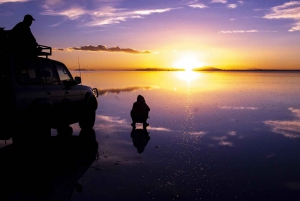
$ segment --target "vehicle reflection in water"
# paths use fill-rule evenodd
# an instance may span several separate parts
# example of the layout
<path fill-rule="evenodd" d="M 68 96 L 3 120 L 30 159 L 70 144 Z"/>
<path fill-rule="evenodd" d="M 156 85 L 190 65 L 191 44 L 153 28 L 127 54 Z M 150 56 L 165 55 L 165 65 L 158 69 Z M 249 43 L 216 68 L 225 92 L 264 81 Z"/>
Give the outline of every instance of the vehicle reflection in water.
<path fill-rule="evenodd" d="M 50 140 L 41 144 L 21 145 L 12 144 L 0 149 L 0 155 L 1 161 L 0 170 L 2 175 L 0 185 L 0 201 L 21 200 L 27 201 L 40 200 L 56 200 L 65 201 L 70 199 L 75 189 L 80 192 L 85 189 L 78 182 L 96 159 L 98 155 L 98 143 L 96 140 L 94 129 L 80 131 L 79 135 L 65 136 L 51 136 Z"/>
<path fill-rule="evenodd" d="M 133 129 L 131 133 L 131 136 L 134 147 L 136 148 L 138 153 L 141 154 L 144 150 L 150 139 L 149 132 L 145 129 Z"/>

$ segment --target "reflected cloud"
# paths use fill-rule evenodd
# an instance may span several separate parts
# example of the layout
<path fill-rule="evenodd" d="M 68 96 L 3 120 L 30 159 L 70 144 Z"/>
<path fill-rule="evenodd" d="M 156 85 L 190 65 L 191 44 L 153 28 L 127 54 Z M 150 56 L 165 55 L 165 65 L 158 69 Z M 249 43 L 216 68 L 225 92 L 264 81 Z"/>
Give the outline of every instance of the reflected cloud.
<path fill-rule="evenodd" d="M 105 116 L 103 115 L 97 115 L 97 117 L 103 120 L 111 123 L 124 124 L 126 123 L 126 120 L 124 119 L 120 119 L 120 117 Z"/>
<path fill-rule="evenodd" d="M 106 95 L 108 93 L 113 93 L 118 94 L 122 92 L 130 92 L 140 89 L 147 89 L 147 90 L 152 88 L 156 88 L 155 87 L 149 86 L 135 86 L 131 87 L 119 88 L 103 89 L 98 89 L 98 92 L 100 96 L 102 95 Z"/>
<path fill-rule="evenodd" d="M 108 131 L 113 132 L 118 130 L 119 129 L 121 130 L 130 128 L 130 129 L 132 128 L 129 122 L 125 119 L 121 119 L 121 117 L 117 117 L 101 115 L 97 115 L 96 118 L 103 121 L 107 123 L 104 125 L 102 124 L 97 127 L 104 129 L 105 129 Z M 158 131 L 167 132 L 171 132 L 172 130 L 167 128 L 161 127 L 154 127 L 150 125 L 147 129 L 147 130 Z"/>
<path fill-rule="evenodd" d="M 275 120 L 264 121 L 264 124 L 271 127 L 272 132 L 280 134 L 284 136 L 285 137 L 293 139 L 298 138 L 300 138 L 300 119 L 298 119 L 289 121 L 288 120 L 282 121 L 273 121 Z M 293 113 L 296 118 L 299 118 L 300 116 L 300 109 L 290 108 L 288 109 Z"/>
<path fill-rule="evenodd" d="M 265 121 L 264 123 L 269 126 L 271 127 L 272 132 L 274 132 L 280 134 L 281 134 L 285 137 L 293 139 L 296 138 L 300 138 L 300 121 Z"/>
<path fill-rule="evenodd" d="M 297 117 L 300 117 L 300 109 L 290 108 L 288 109 L 293 113 L 295 113 L 293 114 Z"/>
<path fill-rule="evenodd" d="M 187 134 L 198 136 L 205 136 L 203 135 L 207 134 L 207 132 L 201 131 L 197 132 L 190 132 Z"/>
<path fill-rule="evenodd" d="M 236 136 L 236 131 L 229 131 L 227 134 L 231 136 Z"/>
<path fill-rule="evenodd" d="M 167 128 L 159 127 L 150 127 L 148 128 L 147 129 L 147 130 L 160 131 L 167 132 L 171 132 L 172 130 Z"/>
<path fill-rule="evenodd" d="M 225 141 L 229 138 L 226 136 L 222 136 L 220 137 L 211 137 L 212 140 L 219 141 L 218 145 L 224 146 L 228 146 L 233 147 L 233 143 L 228 141 Z"/>
<path fill-rule="evenodd" d="M 256 107 L 251 107 L 237 106 L 219 106 L 220 109 L 235 110 L 258 110 L 258 108 Z"/>

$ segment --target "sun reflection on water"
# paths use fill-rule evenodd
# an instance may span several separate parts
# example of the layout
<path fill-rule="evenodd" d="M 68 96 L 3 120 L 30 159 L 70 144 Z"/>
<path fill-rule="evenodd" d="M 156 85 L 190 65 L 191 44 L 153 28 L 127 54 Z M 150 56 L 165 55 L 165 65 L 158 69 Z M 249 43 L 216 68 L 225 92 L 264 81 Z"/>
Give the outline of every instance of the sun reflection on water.
<path fill-rule="evenodd" d="M 188 82 L 186 83 L 190 83 L 195 80 L 196 80 L 201 77 L 202 77 L 202 74 L 197 72 L 189 71 L 179 71 L 181 72 L 177 72 L 175 73 L 176 77 L 182 80 Z"/>

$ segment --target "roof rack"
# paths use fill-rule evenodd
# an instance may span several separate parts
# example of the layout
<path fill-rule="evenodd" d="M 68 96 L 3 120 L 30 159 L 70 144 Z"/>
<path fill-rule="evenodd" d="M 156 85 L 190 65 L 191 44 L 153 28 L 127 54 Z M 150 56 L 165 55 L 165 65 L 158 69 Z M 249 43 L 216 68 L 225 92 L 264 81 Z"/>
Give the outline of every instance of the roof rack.
<path fill-rule="evenodd" d="M 48 46 L 40 45 L 38 45 L 38 49 L 40 49 L 40 52 L 37 53 L 37 56 L 46 56 L 47 59 L 48 57 L 48 56 L 52 55 L 52 48 Z"/>
<path fill-rule="evenodd" d="M 20 48 L 20 45 L 19 47 L 15 47 L 16 49 L 12 49 L 11 44 L 10 46 L 9 36 L 10 30 L 4 30 L 4 27 L 0 27 L 0 53 L 4 52 L 8 52 L 13 53 L 22 54 L 22 55 L 27 53 L 28 52 L 24 52 L 23 46 L 20 51 L 20 49 L 17 48 Z M 38 52 L 37 50 L 36 56 L 46 56 L 47 59 L 48 57 L 48 56 L 52 55 L 52 48 L 48 46 L 42 45 L 38 45 L 37 48 Z"/>

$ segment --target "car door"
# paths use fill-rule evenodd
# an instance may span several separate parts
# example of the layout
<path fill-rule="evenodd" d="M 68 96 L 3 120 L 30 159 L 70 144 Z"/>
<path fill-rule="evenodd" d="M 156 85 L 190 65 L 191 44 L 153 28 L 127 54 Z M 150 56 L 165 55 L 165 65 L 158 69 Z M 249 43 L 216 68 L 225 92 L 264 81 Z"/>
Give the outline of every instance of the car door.
<path fill-rule="evenodd" d="M 52 60 L 46 59 L 45 60 L 44 58 L 39 60 L 39 72 L 40 78 L 45 90 L 46 96 L 54 105 L 57 108 L 61 107 L 64 97 L 64 90 L 59 80 L 59 78 L 53 62 Z"/>
<path fill-rule="evenodd" d="M 58 73 L 58 75 L 64 91 L 64 102 L 66 102 L 71 105 L 68 106 L 75 109 L 76 109 L 76 107 L 82 103 L 83 96 L 81 93 L 80 87 L 76 84 L 75 83 L 72 76 L 69 71 L 65 65 L 59 62 L 55 62 L 55 66 Z"/>

